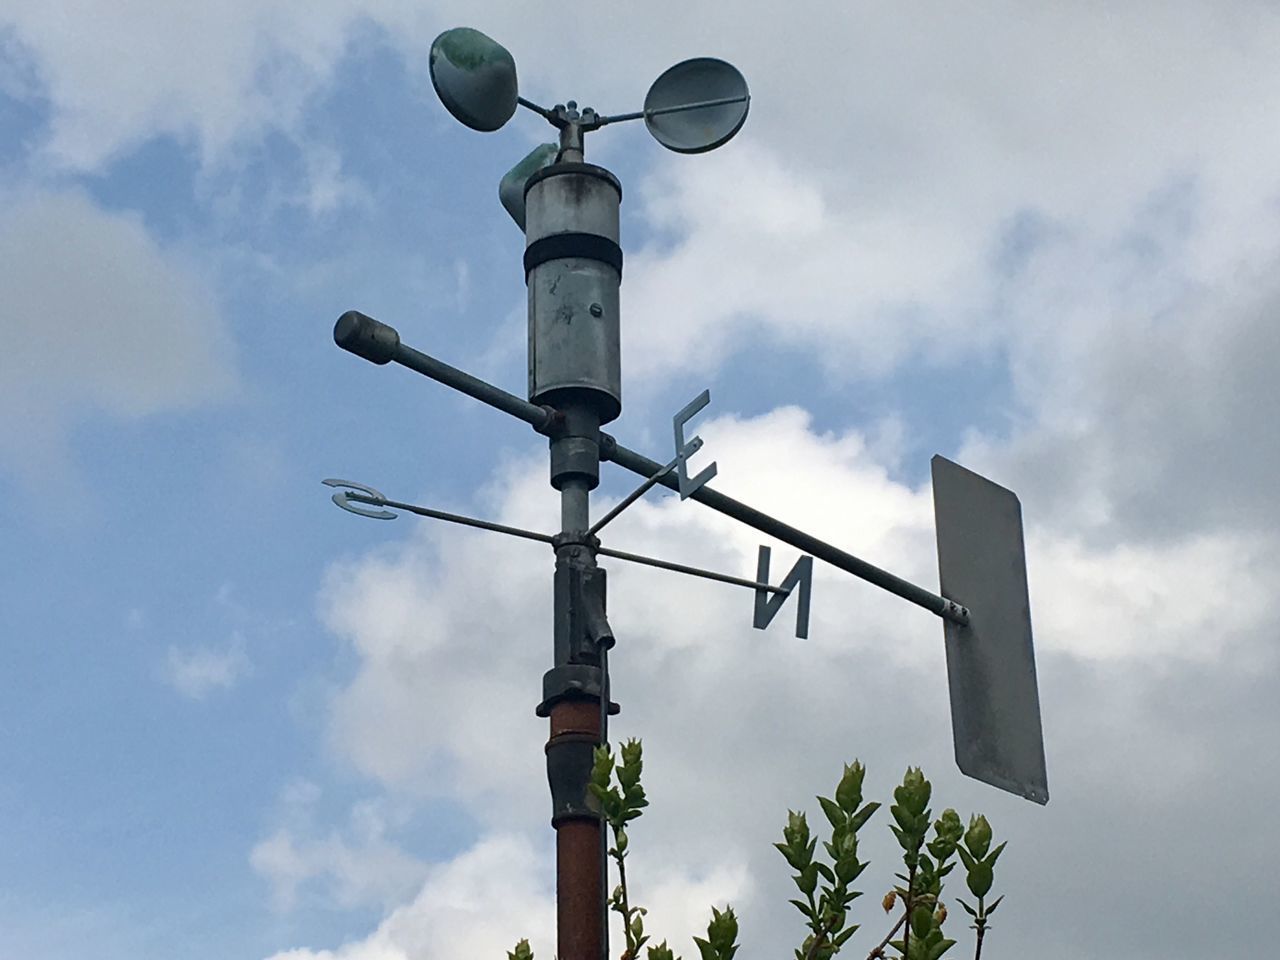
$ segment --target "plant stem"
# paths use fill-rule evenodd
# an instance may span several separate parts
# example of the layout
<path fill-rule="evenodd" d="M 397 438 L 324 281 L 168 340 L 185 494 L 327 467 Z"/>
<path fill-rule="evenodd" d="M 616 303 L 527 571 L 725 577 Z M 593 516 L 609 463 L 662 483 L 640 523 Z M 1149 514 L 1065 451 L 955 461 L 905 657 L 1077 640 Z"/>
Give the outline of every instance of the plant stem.
<path fill-rule="evenodd" d="M 829 936 L 838 919 L 838 915 L 834 915 L 815 932 L 815 937 L 809 948 L 805 956 L 805 960 L 813 960 L 818 950 Z"/>
<path fill-rule="evenodd" d="M 867 960 L 875 960 L 884 956 L 884 949 L 892 938 L 903 925 L 907 918 L 905 913 L 878 945 L 868 955 Z"/>
<path fill-rule="evenodd" d="M 619 884 L 621 892 L 621 903 L 624 922 L 624 931 L 627 947 L 625 958 L 632 960 L 638 956 L 638 947 L 634 941 L 631 926 L 631 919 L 625 869 L 625 854 L 620 850 L 616 856 L 619 874 Z M 615 830 L 615 848 L 617 843 Z"/>
<path fill-rule="evenodd" d="M 982 951 L 983 942 L 986 926 L 986 915 L 984 897 L 978 897 L 978 911 L 975 923 L 975 928 L 977 932 L 975 952 L 974 960 L 980 960 Z"/>
<path fill-rule="evenodd" d="M 908 952 L 911 929 L 910 920 L 914 902 L 914 879 L 917 867 L 916 863 L 912 862 L 909 868 L 907 892 L 904 898 L 904 916 L 905 922 L 903 944 L 903 956 L 904 960 L 909 956 Z"/>

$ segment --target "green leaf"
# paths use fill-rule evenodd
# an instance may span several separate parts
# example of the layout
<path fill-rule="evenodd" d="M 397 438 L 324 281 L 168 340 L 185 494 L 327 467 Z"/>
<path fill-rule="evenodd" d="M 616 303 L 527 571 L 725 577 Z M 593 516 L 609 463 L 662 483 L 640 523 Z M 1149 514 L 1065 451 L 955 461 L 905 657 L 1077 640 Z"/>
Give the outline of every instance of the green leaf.
<path fill-rule="evenodd" d="M 953 843 L 958 843 L 964 834 L 964 827 L 956 811 L 951 808 L 946 808 L 939 819 L 934 825 L 937 836 L 941 839 L 947 840 Z"/>
<path fill-rule="evenodd" d="M 951 857 L 955 851 L 955 845 L 949 841 L 943 838 L 937 838 L 927 843 L 926 847 L 930 854 L 941 864 Z"/>
<path fill-rule="evenodd" d="M 927 806 L 931 793 L 931 785 L 918 767 L 909 767 L 906 772 L 901 786 L 895 789 L 894 796 L 898 804 L 908 808 L 914 814 L 921 814 Z"/>
<path fill-rule="evenodd" d="M 619 791 L 628 807 L 633 808 L 639 808 L 647 805 L 646 795 L 644 790 L 638 783 L 630 786 L 625 786 Z"/>
<path fill-rule="evenodd" d="M 810 838 L 810 832 L 804 812 L 788 811 L 788 824 L 783 831 L 785 840 L 794 847 L 802 847 L 808 845 Z"/>
<path fill-rule="evenodd" d="M 823 811 L 833 828 L 844 826 L 848 819 L 848 815 L 835 801 L 825 797 L 819 796 L 818 799 Z"/>
<path fill-rule="evenodd" d="M 974 907 L 973 907 L 961 898 L 957 897 L 957 901 L 965 911 L 975 918 L 977 917 L 977 913 Z"/>
<path fill-rule="evenodd" d="M 867 821 L 882 805 L 878 802 L 871 802 L 867 804 L 853 816 L 850 822 L 851 829 L 855 832 L 861 828 Z"/>
<path fill-rule="evenodd" d="M 986 917 L 992 915 L 1004 898 L 1004 895 L 1001 895 L 986 908 L 985 913 Z"/>
<path fill-rule="evenodd" d="M 930 946 L 927 953 L 927 960 L 936 960 L 948 951 L 956 942 L 955 940 L 943 938 Z"/>
<path fill-rule="evenodd" d="M 858 862 L 856 858 L 846 860 L 836 861 L 835 870 L 836 877 L 840 883 L 846 886 L 859 876 L 866 865 Z"/>
<path fill-rule="evenodd" d="M 845 765 L 843 774 L 835 793 L 835 801 L 846 814 L 853 814 L 861 802 L 865 767 L 856 759 L 852 765 Z"/>
<path fill-rule="evenodd" d="M 964 842 L 970 854 L 977 859 L 982 859 L 987 854 L 992 837 L 991 827 L 985 817 L 981 815 L 975 815 L 971 818 L 969 827 L 964 838 Z"/>
<path fill-rule="evenodd" d="M 834 939 L 833 944 L 837 950 L 840 948 L 860 929 L 860 925 L 854 924 Z"/>
<path fill-rule="evenodd" d="M 700 954 L 701 960 L 719 960 L 715 949 L 708 940 L 695 936 L 693 939 L 699 950 Z"/>
<path fill-rule="evenodd" d="M 968 873 L 967 884 L 971 892 L 978 897 L 983 897 L 990 891 L 993 880 L 992 868 L 984 862 L 977 862 Z"/>
<path fill-rule="evenodd" d="M 624 808 L 622 799 L 616 792 L 611 790 L 601 797 L 601 806 L 606 819 L 611 823 L 617 825 L 623 821 Z"/>
<path fill-rule="evenodd" d="M 723 913 L 712 907 L 712 917 L 707 926 L 708 939 L 715 948 L 721 960 L 728 960 L 737 949 L 735 944 L 738 933 L 738 921 L 732 908 L 727 906 Z"/>
<path fill-rule="evenodd" d="M 797 899 L 790 899 L 788 902 L 795 906 L 805 917 L 811 920 L 813 919 L 813 914 L 808 904 Z"/>
<path fill-rule="evenodd" d="M 522 939 L 516 945 L 513 951 L 508 951 L 508 956 L 509 960 L 533 960 L 534 955 L 527 939 Z"/>
<path fill-rule="evenodd" d="M 913 935 L 919 938 L 924 938 L 933 926 L 933 916 L 931 910 L 926 906 L 916 906 L 913 910 L 910 922 Z"/>
<path fill-rule="evenodd" d="M 998 858 L 1007 845 L 1007 841 L 1003 841 L 985 858 L 985 863 L 992 868 Z"/>
<path fill-rule="evenodd" d="M 963 847 L 957 846 L 956 851 L 967 870 L 972 870 L 976 862 L 975 858 Z"/>
<path fill-rule="evenodd" d="M 818 864 L 811 863 L 799 872 L 794 879 L 797 887 L 807 896 L 812 895 L 816 888 L 818 877 Z"/>
<path fill-rule="evenodd" d="M 906 805 L 900 804 L 896 804 L 891 807 L 891 814 L 898 825 L 903 831 L 914 832 L 916 816 Z"/>
<path fill-rule="evenodd" d="M 673 952 L 668 946 L 665 939 L 660 945 L 649 947 L 647 953 L 648 960 L 679 960 L 679 958 L 674 957 Z"/>
<path fill-rule="evenodd" d="M 635 765 L 641 763 L 642 759 L 642 740 L 635 738 L 631 738 L 621 744 L 620 750 L 622 758 L 624 764 L 631 765 Z"/>

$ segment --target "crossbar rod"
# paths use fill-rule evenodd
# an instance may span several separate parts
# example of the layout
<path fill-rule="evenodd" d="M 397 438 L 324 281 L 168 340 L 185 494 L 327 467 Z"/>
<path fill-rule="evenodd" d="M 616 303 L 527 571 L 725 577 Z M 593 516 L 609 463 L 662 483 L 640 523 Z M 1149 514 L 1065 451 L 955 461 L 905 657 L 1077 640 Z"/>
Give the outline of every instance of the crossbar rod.
<path fill-rule="evenodd" d="M 658 483 L 662 476 L 668 473 L 678 465 L 680 458 L 676 457 L 656 474 L 649 477 L 636 489 L 621 501 L 602 518 L 595 523 L 588 531 L 588 535 L 596 535 L 605 526 Z M 702 445 L 701 439 L 695 438 L 690 443 L 691 453 Z"/>
<path fill-rule="evenodd" d="M 698 101 L 689 103 L 649 109 L 627 113 L 600 117 L 598 123 L 602 126 L 613 123 L 694 110 L 748 101 L 749 95 L 736 95 L 732 96 Z"/>
<path fill-rule="evenodd" d="M 962 606 L 882 569 L 745 504 L 703 485 L 691 498 L 764 533 L 924 608 L 937 615 L 962 625 L 968 624 L 968 610 Z M 663 466 L 613 441 L 605 442 L 602 436 L 601 457 L 642 476 L 651 477 Z M 676 477 L 665 475 L 656 482 L 674 490 L 679 490 Z"/>
<path fill-rule="evenodd" d="M 655 558 L 612 549 L 601 546 L 596 551 L 599 555 L 676 572 L 687 574 L 707 579 L 786 596 L 792 591 L 765 583 Z"/>
<path fill-rule="evenodd" d="M 421 516 L 513 536 L 543 543 L 552 544 L 555 539 L 550 535 L 425 507 L 357 493 L 346 493 L 348 500 L 379 506 L 395 508 Z"/>
<path fill-rule="evenodd" d="M 496 408 L 529 424 L 540 433 L 550 432 L 555 413 L 548 408 L 535 405 L 432 357 L 401 344 L 392 357 L 393 361 Z"/>
<path fill-rule="evenodd" d="M 338 345 L 378 364 L 392 360 L 529 423 L 539 433 L 550 434 L 555 430 L 555 412 L 549 408 L 537 406 L 458 369 L 402 344 L 394 328 L 353 312 L 341 318 L 334 337 Z M 968 608 L 912 583 L 703 484 L 691 498 L 745 524 L 961 626 L 969 624 Z M 618 443 L 610 434 L 600 432 L 600 456 L 649 480 L 664 466 Z M 666 473 L 656 481 L 673 490 L 678 490 L 677 477 Z M 343 328 L 344 321 L 352 315 L 359 319 Z"/>
<path fill-rule="evenodd" d="M 345 494 L 348 500 L 371 505 L 399 509 L 416 515 L 553 545 L 556 539 L 550 535 L 430 508 L 357 492 L 349 492 Z M 705 569 L 624 551 L 599 546 L 595 549 L 598 555 L 700 577 L 706 579 L 786 596 L 790 594 L 790 590 L 765 583 Z"/>

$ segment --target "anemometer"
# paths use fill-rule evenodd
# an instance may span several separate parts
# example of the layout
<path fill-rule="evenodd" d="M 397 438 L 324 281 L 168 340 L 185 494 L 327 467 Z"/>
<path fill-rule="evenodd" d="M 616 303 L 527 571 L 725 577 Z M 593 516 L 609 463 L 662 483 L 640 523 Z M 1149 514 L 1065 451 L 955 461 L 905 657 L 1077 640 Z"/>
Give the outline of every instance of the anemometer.
<path fill-rule="evenodd" d="M 943 620 L 955 754 L 961 772 L 1036 802 L 1047 803 L 1048 793 L 1028 597 L 1020 504 L 1014 493 L 938 455 L 931 461 L 941 592 L 919 586 L 713 489 L 714 462 L 697 471 L 689 463 L 704 443 L 688 433 L 690 421 L 711 402 L 706 390 L 672 417 L 673 454 L 659 462 L 630 450 L 600 428 L 622 413 L 619 292 L 624 263 L 619 234 L 620 183 L 610 171 L 585 161 L 584 136 L 618 122 L 641 120 L 660 145 L 682 154 L 698 154 L 724 145 L 743 127 L 751 100 L 743 74 L 722 59 L 696 58 L 672 66 L 654 81 L 639 112 L 605 115 L 571 100 L 545 108 L 519 95 L 515 61 L 506 49 L 477 30 L 459 27 L 439 35 L 430 49 L 430 72 L 435 91 L 450 114 L 474 131 L 497 131 L 523 106 L 556 128 L 557 140 L 538 146 L 501 178 L 499 201 L 527 238 L 522 264 L 528 293 L 528 380 L 526 400 L 403 344 L 396 329 L 353 310 L 343 314 L 333 332 L 338 346 L 376 364 L 398 363 L 522 420 L 550 441 L 550 483 L 561 495 L 561 529 L 552 535 L 388 499 L 372 486 L 329 479 L 336 505 L 367 518 L 393 519 L 396 510 L 549 544 L 555 552 L 552 668 L 545 674 L 537 714 L 550 719 L 547 764 L 557 842 L 558 956 L 563 960 L 600 960 L 607 952 L 605 847 L 602 820 L 587 788 L 595 745 L 607 742 L 607 715 L 617 710 L 610 697 L 608 654 L 616 639 L 606 613 L 606 576 L 600 556 L 718 581 L 753 591 L 752 625 L 764 630 L 790 599 L 795 604 L 795 636 L 808 636 L 814 559 L 821 560 L 922 607 Z M 754 578 L 629 552 L 601 542 L 606 525 L 655 486 L 664 486 L 803 552 L 777 585 L 770 583 L 770 547 L 760 545 Z M 589 501 L 605 462 L 642 476 L 642 484 L 592 524 Z"/>

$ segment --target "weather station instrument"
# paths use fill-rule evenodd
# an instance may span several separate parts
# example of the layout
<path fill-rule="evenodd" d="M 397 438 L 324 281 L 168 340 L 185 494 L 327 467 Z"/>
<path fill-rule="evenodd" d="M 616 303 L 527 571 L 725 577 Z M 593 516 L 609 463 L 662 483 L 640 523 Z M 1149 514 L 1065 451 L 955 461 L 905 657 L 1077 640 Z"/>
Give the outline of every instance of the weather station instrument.
<path fill-rule="evenodd" d="M 338 507 L 371 519 L 393 519 L 399 511 L 549 544 L 555 552 L 552 668 L 545 674 L 537 714 L 550 720 L 547 762 L 557 854 L 557 955 L 563 960 L 599 960 L 607 955 L 607 862 L 603 820 L 588 789 L 594 746 L 607 741 L 607 716 L 619 708 L 611 701 L 608 654 L 616 639 L 606 615 L 606 578 L 600 556 L 710 579 L 752 591 L 752 626 L 764 630 L 793 597 L 796 637 L 807 638 L 815 558 L 923 607 L 943 620 L 955 756 L 961 772 L 1043 805 L 1048 793 L 1028 597 L 1020 504 L 1012 492 L 938 455 L 931 462 L 941 592 L 923 588 L 711 488 L 715 462 L 694 473 L 689 460 L 704 446 L 688 424 L 711 400 L 706 390 L 672 417 L 673 454 L 660 463 L 630 449 L 600 428 L 622 414 L 619 295 L 624 257 L 619 241 L 620 182 L 610 171 L 584 161 L 584 136 L 614 123 L 641 120 L 657 142 L 678 153 L 697 154 L 723 146 L 743 127 L 751 102 L 746 80 L 734 66 L 714 58 L 687 59 L 663 72 L 651 86 L 639 111 L 608 116 L 570 100 L 547 109 L 519 95 L 515 61 L 505 48 L 475 29 L 457 28 L 441 33 L 430 49 L 430 73 L 436 93 L 451 116 L 478 132 L 501 129 L 522 106 L 556 128 L 557 140 L 538 146 L 506 174 L 499 185 L 499 201 L 526 236 L 523 264 L 528 294 L 528 388 L 526 400 L 402 343 L 396 329 L 353 310 L 341 315 L 333 331 L 336 345 L 375 364 L 397 363 L 522 420 L 549 440 L 551 485 L 561 497 L 561 528 L 556 534 L 533 531 L 389 499 L 376 489 L 353 481 L 326 479 Z M 770 547 L 761 545 L 754 578 L 710 570 L 605 546 L 600 535 L 611 521 L 655 486 L 664 486 L 803 552 L 779 584 L 770 584 Z M 644 478 L 637 488 L 593 524 L 589 492 L 599 485 L 601 463 L 612 463 Z"/>

